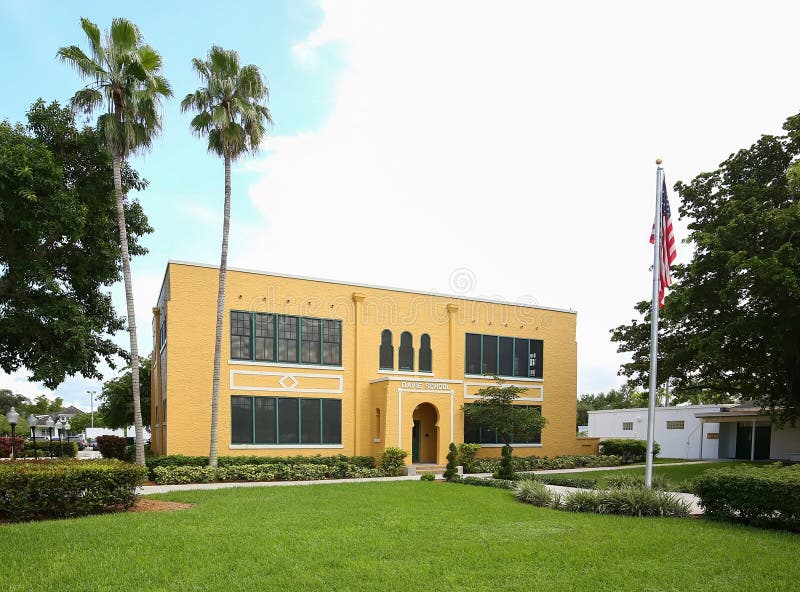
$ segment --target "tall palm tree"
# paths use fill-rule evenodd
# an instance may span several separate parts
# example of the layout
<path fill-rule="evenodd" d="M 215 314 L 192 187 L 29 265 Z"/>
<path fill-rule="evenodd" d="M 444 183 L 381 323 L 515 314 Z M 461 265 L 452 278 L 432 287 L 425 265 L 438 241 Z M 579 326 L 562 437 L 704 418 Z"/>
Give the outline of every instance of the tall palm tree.
<path fill-rule="evenodd" d="M 75 68 L 81 77 L 90 81 L 87 86 L 77 92 L 71 101 L 74 110 L 88 114 L 101 110 L 96 126 L 103 134 L 106 146 L 112 157 L 113 173 L 123 274 L 125 287 L 130 344 L 130 361 L 135 430 L 136 463 L 145 465 L 139 382 L 139 362 L 135 313 L 125 215 L 125 195 L 121 178 L 121 168 L 131 154 L 149 147 L 161 128 L 160 101 L 173 95 L 168 81 L 160 73 L 162 63 L 161 56 L 151 47 L 143 43 L 143 37 L 134 23 L 122 18 L 114 18 L 111 26 L 102 39 L 99 28 L 87 18 L 81 18 L 81 26 L 86 35 L 90 50 L 90 57 L 75 45 L 59 48 L 57 55 L 60 60 Z"/>
<path fill-rule="evenodd" d="M 211 426 L 209 466 L 217 466 L 218 450 L 218 414 L 222 332 L 225 296 L 231 199 L 231 162 L 244 155 L 256 152 L 266 133 L 266 125 L 272 122 L 270 113 L 265 103 L 268 99 L 269 90 L 258 67 L 254 65 L 240 66 L 238 52 L 212 45 L 205 60 L 193 59 L 193 66 L 204 86 L 186 96 L 181 103 L 181 111 L 193 110 L 198 112 L 190 124 L 194 134 L 208 137 L 208 151 L 222 157 L 224 161 L 224 212 L 218 292 L 211 406 Z"/>

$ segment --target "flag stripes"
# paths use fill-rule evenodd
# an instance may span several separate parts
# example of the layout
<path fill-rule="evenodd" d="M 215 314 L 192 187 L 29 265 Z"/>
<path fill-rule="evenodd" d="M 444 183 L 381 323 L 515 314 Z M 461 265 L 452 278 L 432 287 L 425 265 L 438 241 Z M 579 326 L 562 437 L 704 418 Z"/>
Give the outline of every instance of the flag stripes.
<path fill-rule="evenodd" d="M 676 257 L 676 247 L 670 208 L 667 195 L 667 189 L 665 179 L 662 186 L 661 219 L 661 227 L 660 229 L 661 241 L 659 257 L 659 307 L 664 307 L 665 289 L 672 284 L 672 278 L 670 268 Z M 650 243 L 654 245 L 655 239 L 655 227 L 652 228 L 650 239 Z"/>

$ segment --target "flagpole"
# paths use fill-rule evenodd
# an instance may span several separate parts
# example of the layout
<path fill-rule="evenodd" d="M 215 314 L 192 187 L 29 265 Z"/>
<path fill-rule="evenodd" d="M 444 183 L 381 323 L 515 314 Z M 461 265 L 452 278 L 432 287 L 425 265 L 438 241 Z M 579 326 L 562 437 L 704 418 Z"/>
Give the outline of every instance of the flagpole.
<path fill-rule="evenodd" d="M 654 237 L 653 272 L 651 310 L 651 334 L 650 357 L 649 390 L 645 484 L 647 488 L 652 488 L 652 477 L 654 454 L 655 408 L 657 377 L 658 327 L 660 278 L 661 242 L 661 230 L 663 170 L 661 166 L 662 160 L 657 158 L 656 201 L 653 233 Z"/>

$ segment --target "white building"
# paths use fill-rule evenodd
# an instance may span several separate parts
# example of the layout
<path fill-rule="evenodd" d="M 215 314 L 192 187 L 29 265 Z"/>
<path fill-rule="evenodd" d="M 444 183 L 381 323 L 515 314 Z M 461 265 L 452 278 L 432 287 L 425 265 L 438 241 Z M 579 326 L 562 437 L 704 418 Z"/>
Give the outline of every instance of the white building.
<path fill-rule="evenodd" d="M 769 417 L 760 414 L 759 408 L 749 404 L 737 405 L 693 405 L 670 407 L 658 407 L 655 411 L 655 441 L 662 447 L 659 456 L 667 458 L 708 459 L 773 459 L 800 460 L 800 427 L 784 426 L 780 428 L 772 423 Z M 610 410 L 589 411 L 589 437 L 647 439 L 647 408 Z"/>

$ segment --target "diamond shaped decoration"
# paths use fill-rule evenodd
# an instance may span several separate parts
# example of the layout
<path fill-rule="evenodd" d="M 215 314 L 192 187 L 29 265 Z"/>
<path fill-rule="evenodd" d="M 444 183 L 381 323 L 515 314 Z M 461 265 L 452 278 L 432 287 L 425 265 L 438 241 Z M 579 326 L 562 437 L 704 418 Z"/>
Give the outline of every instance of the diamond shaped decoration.
<path fill-rule="evenodd" d="M 284 375 L 278 382 L 284 389 L 288 390 L 292 390 L 297 386 L 298 382 L 293 375 Z M 291 381 L 291 385 L 287 385 L 287 381 Z"/>

